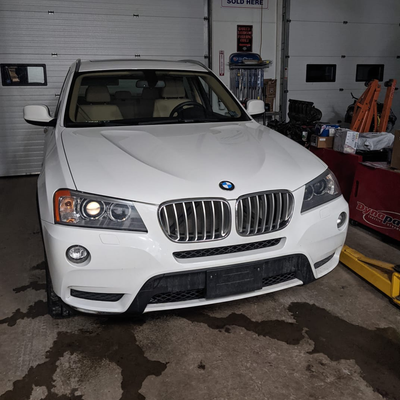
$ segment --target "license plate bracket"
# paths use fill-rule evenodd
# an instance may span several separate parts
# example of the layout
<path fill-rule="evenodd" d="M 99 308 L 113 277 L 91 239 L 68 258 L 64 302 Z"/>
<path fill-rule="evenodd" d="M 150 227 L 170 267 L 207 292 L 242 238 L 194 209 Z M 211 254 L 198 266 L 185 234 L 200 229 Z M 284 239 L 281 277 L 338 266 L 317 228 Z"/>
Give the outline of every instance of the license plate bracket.
<path fill-rule="evenodd" d="M 206 298 L 211 299 L 238 294 L 251 292 L 262 288 L 262 264 L 250 265 L 240 267 L 208 270 L 206 273 L 206 280 L 207 284 L 206 289 Z"/>

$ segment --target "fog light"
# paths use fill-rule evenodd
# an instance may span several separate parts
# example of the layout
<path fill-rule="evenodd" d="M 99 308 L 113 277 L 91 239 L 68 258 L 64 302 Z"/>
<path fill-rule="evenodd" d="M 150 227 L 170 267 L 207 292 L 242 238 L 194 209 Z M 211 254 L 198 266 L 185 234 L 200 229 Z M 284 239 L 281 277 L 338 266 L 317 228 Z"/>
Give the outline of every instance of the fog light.
<path fill-rule="evenodd" d="M 66 254 L 68 260 L 74 263 L 80 264 L 84 262 L 89 258 L 90 254 L 88 250 L 82 246 L 78 245 L 75 245 L 68 248 Z"/>
<path fill-rule="evenodd" d="M 338 216 L 337 223 L 337 227 L 340 228 L 345 224 L 347 217 L 346 213 L 344 212 L 343 212 Z"/>

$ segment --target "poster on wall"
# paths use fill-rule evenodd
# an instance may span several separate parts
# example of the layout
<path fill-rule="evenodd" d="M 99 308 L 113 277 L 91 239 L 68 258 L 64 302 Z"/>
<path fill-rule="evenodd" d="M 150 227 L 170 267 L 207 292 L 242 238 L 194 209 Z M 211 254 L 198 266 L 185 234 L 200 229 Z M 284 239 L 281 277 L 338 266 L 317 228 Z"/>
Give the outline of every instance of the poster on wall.
<path fill-rule="evenodd" d="M 268 6 L 269 0 L 221 0 L 221 7 L 242 8 L 259 8 L 268 9 Z"/>
<path fill-rule="evenodd" d="M 238 25 L 237 28 L 237 52 L 252 52 L 253 34 L 253 26 L 251 25 Z"/>

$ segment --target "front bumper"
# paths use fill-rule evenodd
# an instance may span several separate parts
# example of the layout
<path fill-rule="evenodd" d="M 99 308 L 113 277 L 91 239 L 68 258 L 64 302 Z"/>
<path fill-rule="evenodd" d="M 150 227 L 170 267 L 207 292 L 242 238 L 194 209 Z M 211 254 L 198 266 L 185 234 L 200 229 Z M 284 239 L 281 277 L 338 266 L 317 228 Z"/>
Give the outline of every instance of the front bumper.
<path fill-rule="evenodd" d="M 348 216 L 348 206 L 343 197 L 300 215 L 302 191 L 297 191 L 293 217 L 289 225 L 281 231 L 254 237 L 241 237 L 233 230 L 226 239 L 205 243 L 173 243 L 163 233 L 157 220 L 157 206 L 142 204 L 137 204 L 137 208 L 147 227 L 149 233 L 121 232 L 56 225 L 42 220 L 43 234 L 50 271 L 55 292 L 69 305 L 85 312 L 102 313 L 145 312 L 210 304 L 255 296 L 310 282 L 328 273 L 338 264 L 340 252 L 346 238 L 347 224 L 337 229 L 337 217 L 344 211 Z M 253 266 L 261 268 L 261 276 L 248 271 L 250 279 L 261 281 L 248 287 L 242 286 L 246 292 L 242 293 L 231 290 L 210 293 L 209 274 L 213 271 L 242 271 L 248 267 L 252 270 Z M 209 252 L 192 258 L 178 258 L 174 256 L 176 252 L 213 249 L 252 243 L 279 238 L 273 246 L 225 254 L 213 255 Z M 65 255 L 67 248 L 78 244 L 87 248 L 91 255 L 90 261 L 81 265 L 69 262 Z M 195 295 L 182 293 L 195 290 Z M 233 210 L 235 201 L 230 203 Z M 244 275 L 243 282 L 249 281 Z M 101 294 L 110 295 L 102 298 Z"/>

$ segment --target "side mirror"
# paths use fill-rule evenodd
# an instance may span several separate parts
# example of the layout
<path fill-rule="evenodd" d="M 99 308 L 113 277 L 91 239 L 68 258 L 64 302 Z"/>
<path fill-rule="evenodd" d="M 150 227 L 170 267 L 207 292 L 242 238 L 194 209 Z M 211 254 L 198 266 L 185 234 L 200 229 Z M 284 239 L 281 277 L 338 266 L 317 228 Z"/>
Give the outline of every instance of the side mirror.
<path fill-rule="evenodd" d="M 49 111 L 48 107 L 43 105 L 31 105 L 29 106 L 25 106 L 23 110 L 23 116 L 25 121 L 33 125 L 42 126 L 56 126 L 56 119 L 52 118 Z"/>
<path fill-rule="evenodd" d="M 265 112 L 265 106 L 264 101 L 260 100 L 249 100 L 247 103 L 246 107 L 248 114 L 253 115 L 261 114 Z"/>

